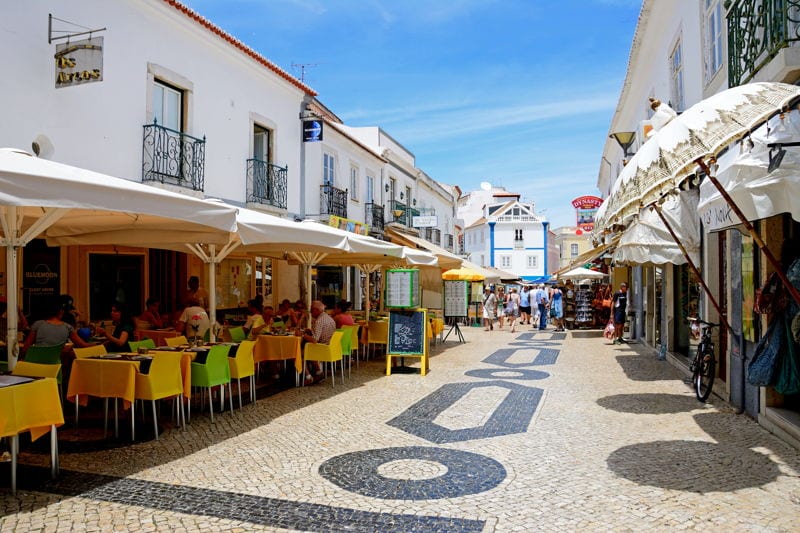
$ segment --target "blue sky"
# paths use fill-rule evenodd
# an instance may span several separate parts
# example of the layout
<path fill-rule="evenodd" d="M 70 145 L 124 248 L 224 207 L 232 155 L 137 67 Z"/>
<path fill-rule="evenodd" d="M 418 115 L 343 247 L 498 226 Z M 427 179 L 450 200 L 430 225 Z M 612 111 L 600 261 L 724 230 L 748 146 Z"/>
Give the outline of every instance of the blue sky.
<path fill-rule="evenodd" d="M 382 0 L 185 0 L 186 4 L 297 77 L 301 70 L 292 64 L 307 64 L 304 81 L 318 92 L 320 100 L 351 126 L 378 125 L 417 156 L 417 166 L 439 181 L 458 185 L 464 190 L 475 190 L 483 180 L 502 186 L 534 202 L 555 227 L 575 224 L 575 213 L 569 201 L 578 196 L 598 193 L 595 184 L 604 142 L 624 79 L 629 51 L 641 3 L 637 0 Z"/>

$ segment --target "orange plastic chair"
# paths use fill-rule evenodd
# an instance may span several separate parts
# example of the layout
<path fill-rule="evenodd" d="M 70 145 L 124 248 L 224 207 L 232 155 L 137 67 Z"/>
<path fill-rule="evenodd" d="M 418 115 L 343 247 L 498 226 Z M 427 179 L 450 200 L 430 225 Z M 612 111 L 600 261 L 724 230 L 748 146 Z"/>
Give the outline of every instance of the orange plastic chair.
<path fill-rule="evenodd" d="M 251 403 L 255 403 L 256 399 L 255 376 L 255 366 L 253 353 L 256 341 L 246 340 L 240 342 L 235 358 L 228 358 L 230 370 L 231 379 L 236 379 L 240 406 L 240 410 L 242 409 L 241 378 L 250 378 L 250 397 Z"/>

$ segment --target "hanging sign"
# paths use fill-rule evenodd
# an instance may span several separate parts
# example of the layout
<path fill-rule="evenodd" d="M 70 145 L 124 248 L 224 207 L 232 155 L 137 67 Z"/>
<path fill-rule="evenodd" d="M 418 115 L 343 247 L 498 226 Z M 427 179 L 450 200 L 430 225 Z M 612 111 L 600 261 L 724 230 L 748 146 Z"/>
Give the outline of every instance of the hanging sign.
<path fill-rule="evenodd" d="M 303 142 L 317 142 L 323 140 L 323 121 L 317 119 L 313 120 L 303 120 Z"/>
<path fill-rule="evenodd" d="M 94 37 L 87 40 L 75 41 L 56 45 L 55 62 L 55 88 L 61 88 L 78 85 L 84 85 L 92 82 L 103 81 L 103 37 Z"/>
<path fill-rule="evenodd" d="M 594 196 L 582 196 L 572 200 L 572 205 L 576 210 L 577 226 L 583 230 L 591 233 L 594 229 L 595 217 L 598 209 L 603 201 L 601 198 Z"/>

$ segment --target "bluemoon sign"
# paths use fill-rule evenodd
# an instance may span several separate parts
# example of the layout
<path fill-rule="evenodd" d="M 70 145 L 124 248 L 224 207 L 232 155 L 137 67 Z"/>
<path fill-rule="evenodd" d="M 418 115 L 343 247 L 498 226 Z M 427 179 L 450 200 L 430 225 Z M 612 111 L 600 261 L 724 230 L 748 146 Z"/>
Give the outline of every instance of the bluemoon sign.
<path fill-rule="evenodd" d="M 303 123 L 303 142 L 317 142 L 323 140 L 323 124 L 322 120 L 305 120 Z"/>

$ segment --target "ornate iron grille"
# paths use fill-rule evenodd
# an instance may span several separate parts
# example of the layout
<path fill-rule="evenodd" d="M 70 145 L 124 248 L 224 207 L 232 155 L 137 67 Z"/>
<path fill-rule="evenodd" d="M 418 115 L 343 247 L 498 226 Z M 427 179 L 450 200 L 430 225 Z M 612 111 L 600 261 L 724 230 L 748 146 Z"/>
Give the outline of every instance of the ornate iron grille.
<path fill-rule="evenodd" d="M 384 208 L 371 202 L 366 204 L 365 209 L 366 209 L 365 216 L 365 223 L 370 226 L 372 233 L 382 233 L 384 229 Z"/>
<path fill-rule="evenodd" d="M 407 206 L 403 203 L 396 200 L 391 200 L 390 204 L 392 212 L 392 221 L 399 224 L 408 225 L 407 214 Z"/>
<path fill-rule="evenodd" d="M 204 190 L 204 164 L 206 140 L 196 138 L 182 132 L 158 125 L 154 119 L 153 124 L 144 125 L 143 150 L 143 181 L 155 181 L 187 188 L 198 191 Z"/>
<path fill-rule="evenodd" d="M 726 3 L 727 10 L 729 87 L 737 86 L 748 82 L 756 75 L 758 71 L 772 60 L 782 48 L 800 40 L 800 0 L 740 0 Z"/>
<path fill-rule="evenodd" d="M 348 193 L 347 189 L 339 189 L 327 184 L 322 184 L 320 190 L 320 213 L 324 215 L 333 215 L 347 218 L 347 211 Z"/>
<path fill-rule="evenodd" d="M 287 209 L 287 181 L 288 167 L 282 167 L 255 158 L 247 160 L 247 167 L 248 201 L 272 206 L 283 209 Z"/>

